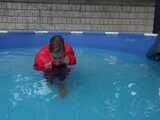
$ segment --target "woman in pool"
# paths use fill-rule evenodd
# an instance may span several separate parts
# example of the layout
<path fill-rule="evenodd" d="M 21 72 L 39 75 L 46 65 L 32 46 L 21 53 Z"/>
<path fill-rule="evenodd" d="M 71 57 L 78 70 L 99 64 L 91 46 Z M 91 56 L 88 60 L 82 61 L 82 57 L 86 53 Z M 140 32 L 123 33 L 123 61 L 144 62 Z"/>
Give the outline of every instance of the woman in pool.
<path fill-rule="evenodd" d="M 38 52 L 35 57 L 34 64 L 34 68 L 39 71 L 43 71 L 44 73 L 44 75 L 48 83 L 52 84 L 54 79 L 57 78 L 60 82 L 60 87 L 59 85 L 60 90 L 60 94 L 61 96 L 65 96 L 66 92 L 64 85 L 64 81 L 66 77 L 70 71 L 68 65 L 72 65 L 76 64 L 76 58 L 74 52 L 72 48 L 68 43 L 64 42 L 64 39 L 60 36 L 54 36 L 50 39 L 49 44 L 43 46 Z"/>

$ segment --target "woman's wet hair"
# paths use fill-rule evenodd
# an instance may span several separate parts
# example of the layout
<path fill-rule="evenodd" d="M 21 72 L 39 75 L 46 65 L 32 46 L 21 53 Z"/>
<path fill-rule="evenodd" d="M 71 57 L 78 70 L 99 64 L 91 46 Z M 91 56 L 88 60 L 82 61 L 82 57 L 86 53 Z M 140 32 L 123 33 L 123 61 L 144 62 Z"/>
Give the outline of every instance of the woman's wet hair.
<path fill-rule="evenodd" d="M 62 43 L 63 47 L 64 45 L 64 41 L 63 37 L 59 35 L 56 35 L 52 37 L 49 41 L 49 51 L 52 52 L 53 52 L 53 45 L 55 44 L 53 44 L 56 39 L 57 38 L 58 38 L 60 43 Z"/>

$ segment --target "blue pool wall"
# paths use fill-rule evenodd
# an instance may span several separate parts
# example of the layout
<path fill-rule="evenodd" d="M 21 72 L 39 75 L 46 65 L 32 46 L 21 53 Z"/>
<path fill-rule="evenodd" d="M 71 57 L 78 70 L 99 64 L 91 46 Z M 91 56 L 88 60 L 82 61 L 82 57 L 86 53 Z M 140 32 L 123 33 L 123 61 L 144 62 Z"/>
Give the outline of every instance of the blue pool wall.
<path fill-rule="evenodd" d="M 48 42 L 51 37 L 55 35 L 62 35 L 66 41 L 70 43 L 75 47 L 102 48 L 106 49 L 122 51 L 134 53 L 142 55 L 145 55 L 148 50 L 155 41 L 155 40 L 160 38 L 155 34 L 135 33 L 115 32 L 46 32 L 40 31 L 42 32 L 0 32 L 0 49 L 4 49 L 21 48 L 31 48 L 40 47 Z"/>

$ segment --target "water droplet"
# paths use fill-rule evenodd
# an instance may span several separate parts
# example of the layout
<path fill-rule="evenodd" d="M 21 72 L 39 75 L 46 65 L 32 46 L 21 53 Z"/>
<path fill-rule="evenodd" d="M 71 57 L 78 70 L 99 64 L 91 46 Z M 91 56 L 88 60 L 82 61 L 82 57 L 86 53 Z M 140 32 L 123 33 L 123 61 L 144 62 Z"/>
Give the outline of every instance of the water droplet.
<path fill-rule="evenodd" d="M 119 93 L 115 93 L 115 98 L 117 98 L 118 99 L 120 95 Z"/>
<path fill-rule="evenodd" d="M 158 94 L 160 97 L 160 87 L 158 90 Z"/>
<path fill-rule="evenodd" d="M 129 83 L 128 86 L 128 88 L 130 88 L 136 85 L 135 83 Z"/>
<path fill-rule="evenodd" d="M 135 91 L 131 91 L 131 95 L 134 96 L 137 94 Z"/>

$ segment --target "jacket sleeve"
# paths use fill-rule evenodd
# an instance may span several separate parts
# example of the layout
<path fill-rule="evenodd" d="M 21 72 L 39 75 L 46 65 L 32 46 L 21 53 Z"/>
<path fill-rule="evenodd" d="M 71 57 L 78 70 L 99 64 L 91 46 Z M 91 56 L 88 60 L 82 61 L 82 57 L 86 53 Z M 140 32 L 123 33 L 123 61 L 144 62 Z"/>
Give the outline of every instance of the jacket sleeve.
<path fill-rule="evenodd" d="M 51 62 L 50 58 L 48 54 L 48 50 L 47 52 L 48 48 L 48 46 L 46 45 L 40 49 L 37 53 L 34 60 L 34 65 L 33 66 L 35 70 L 42 71 L 46 71 L 45 66 L 45 64 L 49 64 L 47 63 Z"/>
<path fill-rule="evenodd" d="M 68 43 L 65 51 L 66 51 L 66 56 L 68 57 L 69 61 L 69 65 L 73 65 L 76 64 L 76 57 L 73 49 Z"/>
<path fill-rule="evenodd" d="M 35 57 L 34 62 L 34 69 L 39 71 L 43 71 L 44 70 L 44 66 L 43 59 L 38 53 Z"/>

